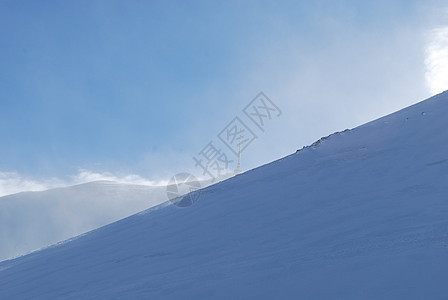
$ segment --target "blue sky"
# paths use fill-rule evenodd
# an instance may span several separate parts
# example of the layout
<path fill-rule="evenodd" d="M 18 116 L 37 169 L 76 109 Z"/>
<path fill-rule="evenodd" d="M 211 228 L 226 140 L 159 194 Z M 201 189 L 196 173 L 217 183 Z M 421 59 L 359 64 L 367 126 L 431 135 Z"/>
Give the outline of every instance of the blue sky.
<path fill-rule="evenodd" d="M 218 142 L 216 136 L 261 90 L 282 109 L 282 116 L 271 122 L 264 133 L 258 132 L 258 138 L 243 154 L 243 169 L 249 169 L 289 154 L 323 136 L 339 130 L 356 126 L 424 99 L 437 92 L 428 81 L 428 46 L 439 42 L 431 40 L 431 30 L 446 28 L 447 10 L 441 1 L 295 1 L 0 1 L 0 172 L 37 180 L 45 178 L 66 178 L 85 170 L 122 176 L 133 174 L 156 180 L 165 179 L 177 172 L 187 171 L 199 173 L 194 167 L 193 157 L 211 140 Z M 432 62 L 437 65 L 446 58 L 438 56 Z M 437 80 L 443 84 L 445 76 L 437 75 Z"/>

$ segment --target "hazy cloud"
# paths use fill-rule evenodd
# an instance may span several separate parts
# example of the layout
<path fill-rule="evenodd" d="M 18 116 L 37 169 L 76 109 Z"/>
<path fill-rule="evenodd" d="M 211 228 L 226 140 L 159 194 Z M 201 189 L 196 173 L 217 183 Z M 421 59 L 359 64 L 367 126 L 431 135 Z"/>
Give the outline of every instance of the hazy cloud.
<path fill-rule="evenodd" d="M 433 29 L 429 34 L 429 41 L 426 48 L 426 58 L 425 62 L 426 68 L 426 81 L 432 93 L 439 93 L 448 89 L 448 27 L 440 27 L 442 28 Z"/>

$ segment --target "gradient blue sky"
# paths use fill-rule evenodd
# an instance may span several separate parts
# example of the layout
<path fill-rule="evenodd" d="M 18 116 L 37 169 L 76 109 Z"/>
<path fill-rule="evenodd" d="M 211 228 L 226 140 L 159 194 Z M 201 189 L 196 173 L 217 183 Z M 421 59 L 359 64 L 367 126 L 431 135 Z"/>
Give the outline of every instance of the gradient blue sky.
<path fill-rule="evenodd" d="M 432 44 L 430 31 L 447 25 L 447 6 L 441 1 L 127 1 L 0 1 L 0 172 L 14 172 L 28 178 L 63 178 L 78 173 L 80 169 L 122 175 L 135 174 L 152 179 L 164 179 L 177 172 L 195 170 L 192 158 L 225 127 L 258 92 L 263 91 L 283 110 L 282 116 L 274 120 L 243 155 L 243 168 L 248 169 L 291 153 L 325 135 L 361 124 L 431 96 L 435 91 L 428 82 L 428 45 Z"/>

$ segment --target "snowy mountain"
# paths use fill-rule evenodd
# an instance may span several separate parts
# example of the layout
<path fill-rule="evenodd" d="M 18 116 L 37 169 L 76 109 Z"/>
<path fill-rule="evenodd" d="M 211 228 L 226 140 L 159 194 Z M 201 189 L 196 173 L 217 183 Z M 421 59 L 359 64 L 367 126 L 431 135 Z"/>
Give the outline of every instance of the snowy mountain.
<path fill-rule="evenodd" d="M 27 253 L 87 232 L 131 215 L 143 210 L 159 204 L 167 200 L 165 186 L 150 186 L 123 184 L 106 181 L 99 181 L 68 187 L 60 188 L 39 192 L 26 192 L 0 197 L 0 260 Z"/>
<path fill-rule="evenodd" d="M 7 299 L 446 299 L 448 292 L 448 132 L 448 92 L 354 129 L 333 134 L 289 156 L 204 189 L 197 203 L 190 207 L 181 209 L 166 203 L 88 233 L 70 241 L 12 260 L 0 262 L 0 299 Z"/>

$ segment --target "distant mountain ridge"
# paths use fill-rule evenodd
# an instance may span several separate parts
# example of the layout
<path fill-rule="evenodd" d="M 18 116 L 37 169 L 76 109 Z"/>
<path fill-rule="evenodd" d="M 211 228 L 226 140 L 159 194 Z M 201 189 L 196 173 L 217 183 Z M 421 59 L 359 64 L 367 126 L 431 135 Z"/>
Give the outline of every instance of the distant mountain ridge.
<path fill-rule="evenodd" d="M 105 225 L 161 203 L 167 201 L 166 186 L 149 186 L 125 184 L 108 181 L 96 181 L 67 187 L 63 187 L 37 192 L 24 192 L 0 197 L 0 260 L 24 254 L 75 236 Z"/>

